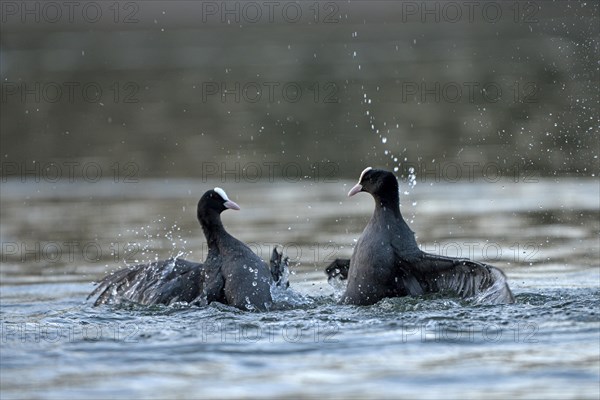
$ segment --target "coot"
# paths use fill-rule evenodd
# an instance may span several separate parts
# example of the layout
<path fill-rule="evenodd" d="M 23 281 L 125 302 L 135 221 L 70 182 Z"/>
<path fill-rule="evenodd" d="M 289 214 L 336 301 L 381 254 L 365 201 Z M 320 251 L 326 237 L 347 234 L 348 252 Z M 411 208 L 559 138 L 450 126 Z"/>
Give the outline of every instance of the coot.
<path fill-rule="evenodd" d="M 282 279 L 284 269 L 287 269 L 287 260 L 274 248 L 269 267 L 250 248 L 227 232 L 222 224 L 220 214 L 227 209 L 240 210 L 239 206 L 229 199 L 223 188 L 216 188 L 206 192 L 198 202 L 197 215 L 208 244 L 208 254 L 204 263 L 198 263 L 180 259 L 172 259 L 124 268 L 108 275 L 100 281 L 98 286 L 87 298 L 98 295 L 95 305 L 105 304 L 117 299 L 123 299 L 142 304 L 169 304 L 181 302 L 204 305 L 215 301 L 231 305 L 244 310 L 267 310 L 272 301 L 270 289 L 272 283 L 288 285 Z"/>
<path fill-rule="evenodd" d="M 375 211 L 360 237 L 350 260 L 337 259 L 325 269 L 330 279 L 339 278 L 348 280 L 346 291 L 340 300 L 343 304 L 366 305 L 373 304 L 387 297 L 413 296 L 436 292 L 450 292 L 465 298 L 475 297 L 478 301 L 492 304 L 513 303 L 514 298 L 506 282 L 506 277 L 502 271 L 490 265 L 465 259 L 440 256 L 420 251 L 413 233 L 400 214 L 398 184 L 395 174 L 388 171 L 373 169 L 369 167 L 362 172 L 358 183 L 349 191 L 348 196 L 352 196 L 360 192 L 369 192 L 375 200 Z"/>

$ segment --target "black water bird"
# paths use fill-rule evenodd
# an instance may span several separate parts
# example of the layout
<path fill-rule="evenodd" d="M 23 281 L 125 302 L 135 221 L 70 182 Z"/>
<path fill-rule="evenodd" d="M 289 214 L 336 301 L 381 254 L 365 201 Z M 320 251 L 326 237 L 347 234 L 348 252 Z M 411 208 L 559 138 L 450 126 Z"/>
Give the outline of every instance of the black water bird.
<path fill-rule="evenodd" d="M 147 305 L 158 304 L 170 304 L 181 302 L 204 305 L 214 302 L 218 302 L 234 306 L 241 309 L 262 311 L 267 310 L 272 302 L 271 291 L 271 283 L 289 285 L 283 279 L 287 267 L 287 260 L 274 248 L 269 267 L 264 263 L 250 248 L 227 232 L 222 224 L 220 214 L 227 209 L 240 210 L 239 206 L 228 198 L 226 193 L 220 187 L 206 192 L 198 202 L 197 215 L 208 244 L 208 253 L 204 263 L 198 263 L 176 258 L 124 268 L 108 275 L 100 281 L 98 286 L 87 298 L 98 295 L 94 305 L 105 304 L 118 299 Z"/>
<path fill-rule="evenodd" d="M 513 303 L 514 297 L 507 284 L 505 274 L 500 270 L 490 265 L 465 259 L 440 256 L 420 251 L 412 231 L 402 217 L 399 206 L 398 182 L 394 174 L 387 171 L 373 169 L 369 167 L 362 172 L 358 183 L 349 191 L 348 196 L 352 196 L 360 192 L 369 192 L 375 200 L 375 211 L 357 242 L 351 259 L 337 259 L 327 267 L 326 272 L 330 279 L 347 279 L 347 287 L 341 299 L 341 304 L 366 305 L 373 304 L 387 297 L 414 296 L 438 292 L 449 292 L 464 298 L 476 298 L 479 302 L 492 304 Z"/>

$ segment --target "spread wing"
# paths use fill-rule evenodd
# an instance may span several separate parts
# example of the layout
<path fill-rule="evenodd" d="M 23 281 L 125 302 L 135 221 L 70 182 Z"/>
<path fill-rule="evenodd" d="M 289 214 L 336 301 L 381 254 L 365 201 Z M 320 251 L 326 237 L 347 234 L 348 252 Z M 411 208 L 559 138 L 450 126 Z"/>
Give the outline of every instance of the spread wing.
<path fill-rule="evenodd" d="M 502 271 L 490 265 L 465 259 L 446 257 L 421 252 L 418 256 L 407 259 L 399 257 L 398 262 L 402 284 L 405 291 L 410 295 L 420 295 L 426 293 L 449 292 L 464 298 L 473 298 L 478 302 L 490 304 L 505 304 L 514 302 L 514 297 L 507 284 L 506 277 Z"/>
<path fill-rule="evenodd" d="M 108 275 L 101 280 L 98 285 L 88 298 L 99 295 L 94 304 L 96 306 L 114 301 L 125 300 L 145 305 L 160 304 L 170 304 L 176 302 L 183 302 L 205 304 L 215 301 L 224 302 L 223 295 L 224 281 L 218 268 L 209 268 L 205 265 L 177 258 L 146 264 L 142 264 L 124 268 Z M 289 272 L 288 259 L 274 249 L 269 265 L 275 285 L 287 288 L 289 284 Z"/>
<path fill-rule="evenodd" d="M 287 288 L 289 287 L 289 261 L 288 257 L 284 257 L 282 251 L 280 254 L 275 247 L 271 255 L 270 264 L 270 269 L 272 278 L 275 285 Z"/>
<path fill-rule="evenodd" d="M 148 264 L 142 264 L 124 268 L 108 275 L 101 280 L 98 285 L 88 298 L 98 295 L 94 305 L 105 304 L 119 299 L 123 299 L 134 302 L 147 305 L 156 304 L 168 304 L 179 301 L 192 302 L 202 294 L 207 276 L 203 264 L 191 262 L 181 259 L 169 259 Z"/>

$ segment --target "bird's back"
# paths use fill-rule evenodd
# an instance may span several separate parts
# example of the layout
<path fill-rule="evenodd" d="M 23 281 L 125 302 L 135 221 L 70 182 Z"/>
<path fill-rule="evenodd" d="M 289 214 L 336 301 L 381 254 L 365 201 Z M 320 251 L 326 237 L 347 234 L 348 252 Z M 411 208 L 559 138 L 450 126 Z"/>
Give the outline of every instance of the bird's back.
<path fill-rule="evenodd" d="M 227 304 L 243 309 L 265 311 L 272 302 L 271 291 L 272 276 L 267 264 L 256 255 L 247 245 L 230 236 L 220 252 L 221 274 L 224 280 L 224 294 Z"/>

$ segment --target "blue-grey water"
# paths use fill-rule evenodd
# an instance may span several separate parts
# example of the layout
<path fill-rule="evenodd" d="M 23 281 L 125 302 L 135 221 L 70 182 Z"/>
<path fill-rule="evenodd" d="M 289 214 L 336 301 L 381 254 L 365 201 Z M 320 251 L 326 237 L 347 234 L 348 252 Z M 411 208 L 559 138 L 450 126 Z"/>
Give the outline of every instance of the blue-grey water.
<path fill-rule="evenodd" d="M 509 306 L 476 305 L 462 299 L 438 297 L 387 299 L 370 307 L 340 306 L 335 301 L 341 289 L 329 286 L 322 269 L 332 258 L 348 256 L 372 209 L 372 199 L 366 194 L 347 199 L 344 195 L 352 182 L 320 183 L 269 182 L 261 184 L 150 180 L 127 185 L 108 182 L 56 185 L 18 180 L 3 182 L 1 224 L 2 241 L 1 300 L 2 345 L 1 364 L 2 398 L 279 398 L 283 396 L 311 398 L 339 397 L 362 398 L 599 398 L 599 331 L 598 182 L 590 180 L 538 180 L 532 183 L 421 183 L 401 197 L 402 209 L 424 249 L 442 254 L 468 256 L 494 263 L 506 272 L 518 303 Z M 207 307 L 118 305 L 95 307 L 86 299 L 94 281 L 127 262 L 140 262 L 181 254 L 189 259 L 202 260 L 207 249 L 194 215 L 197 198 L 204 190 L 218 184 L 225 187 L 230 197 L 241 205 L 242 211 L 222 214 L 228 231 L 251 245 L 264 258 L 276 244 L 292 258 L 291 290 L 275 292 L 275 309 L 265 313 L 248 313 L 217 303 Z"/>
<path fill-rule="evenodd" d="M 467 256 L 497 265 L 505 271 L 517 300 L 516 304 L 496 306 L 474 304 L 466 300 L 438 297 L 388 299 L 369 307 L 342 306 L 335 303 L 341 289 L 329 286 L 322 268 L 335 257 L 348 257 L 373 208 L 372 199 L 364 193 L 349 199 L 344 196 L 353 182 L 206 182 L 190 180 L 148 180 L 127 184 L 110 182 L 60 183 L 8 180 L 2 183 L 0 232 L 2 236 L 1 293 L 1 398 L 250 398 L 562 398 L 595 399 L 599 398 L 600 346 L 599 188 L 597 179 L 536 179 L 532 182 L 421 182 L 401 197 L 402 210 L 424 249 L 441 254 Z M 222 214 L 228 231 L 249 244 L 265 259 L 276 244 L 291 257 L 291 289 L 277 292 L 275 309 L 264 313 L 248 313 L 217 303 L 207 307 L 118 305 L 94 307 L 85 297 L 93 288 L 92 282 L 120 266 L 178 255 L 195 260 L 203 259 L 207 249 L 195 216 L 196 201 L 204 191 L 219 184 L 243 209 Z"/>
<path fill-rule="evenodd" d="M 596 399 L 600 398 L 599 248 L 598 109 L 599 1 L 352 1 L 312 2 L 152 1 L 38 2 L 2 1 L 0 32 L 0 398 L 94 399 L 183 398 L 557 398 Z M 322 269 L 335 257 L 348 257 L 374 206 L 368 195 L 345 196 L 353 180 L 366 165 L 385 167 L 407 177 L 412 167 L 419 183 L 413 188 L 403 179 L 402 211 L 427 252 L 482 260 L 504 269 L 518 301 L 515 305 L 489 306 L 443 297 L 388 299 L 369 307 L 340 306 L 335 303 L 343 288 L 329 286 Z M 191 260 L 203 260 L 207 249 L 195 216 L 196 203 L 202 192 L 221 185 L 243 210 L 222 215 L 228 229 L 266 259 L 277 245 L 291 258 L 291 290 L 275 293 L 276 307 L 267 313 L 246 313 L 217 303 L 206 307 L 146 307 L 130 304 L 94 308 L 86 298 L 97 280 L 119 267 L 179 255 Z"/>

